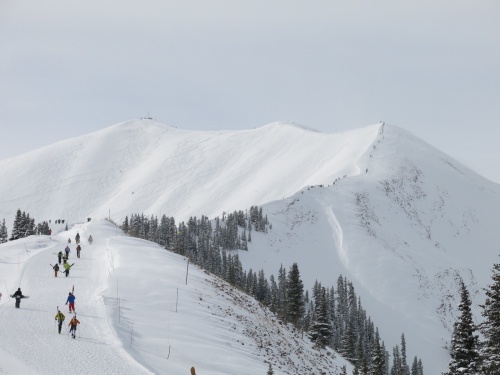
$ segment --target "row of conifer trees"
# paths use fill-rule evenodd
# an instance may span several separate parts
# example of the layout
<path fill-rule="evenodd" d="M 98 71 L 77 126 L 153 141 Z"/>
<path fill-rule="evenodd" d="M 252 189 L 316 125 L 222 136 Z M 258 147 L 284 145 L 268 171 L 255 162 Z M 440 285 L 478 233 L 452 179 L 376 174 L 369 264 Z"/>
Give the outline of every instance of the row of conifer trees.
<path fill-rule="evenodd" d="M 130 218 L 126 217 L 121 227 L 127 234 L 156 242 L 167 249 L 187 257 L 196 264 L 249 294 L 266 306 L 283 321 L 290 324 L 309 335 L 318 348 L 332 347 L 355 366 L 354 374 L 375 375 L 423 375 L 422 361 L 415 357 L 411 367 L 407 364 L 405 339 L 402 334 L 401 345 L 393 348 L 391 367 L 389 353 L 379 335 L 378 331 L 362 306 L 360 298 L 356 296 L 353 284 L 339 275 L 336 289 L 323 287 L 320 282 L 316 282 L 312 291 L 312 298 L 304 288 L 298 265 L 294 262 L 288 271 L 281 265 L 277 278 L 272 274 L 268 279 L 263 271 L 244 270 L 237 253 L 231 250 L 247 250 L 253 230 L 265 233 L 272 228 L 260 207 L 252 206 L 248 212 L 236 211 L 211 220 L 204 216 L 199 219 L 192 217 L 186 223 L 182 222 L 176 225 L 173 217 L 162 216 L 160 220 L 153 216 L 149 217 L 142 214 L 132 214 Z"/>
<path fill-rule="evenodd" d="M 500 374 L 500 264 L 494 264 L 492 271 L 492 283 L 485 289 L 486 299 L 484 304 L 479 306 L 483 309 L 481 314 L 484 319 L 480 324 L 474 323 L 471 308 L 471 301 L 469 293 L 462 279 L 460 282 L 460 294 L 461 300 L 459 306 L 459 315 L 457 320 L 454 325 L 451 343 L 451 358 L 446 375 L 496 375 Z"/>
<path fill-rule="evenodd" d="M 29 213 L 27 213 L 18 209 L 14 220 L 13 227 L 10 238 L 8 237 L 8 233 L 6 223 L 4 218 L 0 224 L 0 243 L 5 243 L 5 242 L 27 237 L 31 235 L 37 234 L 41 234 L 48 235 L 50 230 L 48 222 L 44 221 L 39 223 L 35 226 L 35 219 L 30 217 Z"/>

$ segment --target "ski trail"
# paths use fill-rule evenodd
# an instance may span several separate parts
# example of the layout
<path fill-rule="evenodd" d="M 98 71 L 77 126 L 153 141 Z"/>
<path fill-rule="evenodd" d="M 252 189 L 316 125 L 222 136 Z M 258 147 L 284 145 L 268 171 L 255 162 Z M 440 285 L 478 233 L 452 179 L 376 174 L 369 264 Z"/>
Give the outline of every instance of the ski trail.
<path fill-rule="evenodd" d="M 0 311 L 0 336 L 11 338 L 8 346 L 0 347 L 0 353 L 6 352 L 9 357 L 14 357 L 28 369 L 17 373 L 44 374 L 65 374 L 69 371 L 74 374 L 149 374 L 150 372 L 138 363 L 124 350 L 122 345 L 109 329 L 104 304 L 99 292 L 107 282 L 106 278 L 108 274 L 105 255 L 105 246 L 97 244 L 82 246 L 81 259 L 76 258 L 76 245 L 72 243 L 69 262 L 74 264 L 67 279 L 62 273 L 56 278 L 50 264 L 57 262 L 56 252 L 63 249 L 66 245 L 65 241 L 54 242 L 53 246 L 41 251 L 29 259 L 25 266 L 21 286 L 23 293 L 31 298 L 21 300 L 21 309 L 15 309 L 13 300 Z M 68 294 L 75 285 L 75 307 L 78 319 L 81 323 L 78 327 L 76 340 L 68 336 L 68 324 L 71 317 L 65 304 Z M 55 317 L 57 306 L 66 316 L 61 335 L 57 333 Z"/>

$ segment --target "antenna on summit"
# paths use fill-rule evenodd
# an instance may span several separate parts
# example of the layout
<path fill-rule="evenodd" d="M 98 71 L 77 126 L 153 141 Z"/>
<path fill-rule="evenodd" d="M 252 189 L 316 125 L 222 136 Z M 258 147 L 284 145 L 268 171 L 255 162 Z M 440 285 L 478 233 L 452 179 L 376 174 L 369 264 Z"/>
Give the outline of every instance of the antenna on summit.
<path fill-rule="evenodd" d="M 142 120 L 155 120 L 156 122 L 156 119 L 154 119 L 150 116 L 149 111 L 147 117 L 139 118 Z"/>

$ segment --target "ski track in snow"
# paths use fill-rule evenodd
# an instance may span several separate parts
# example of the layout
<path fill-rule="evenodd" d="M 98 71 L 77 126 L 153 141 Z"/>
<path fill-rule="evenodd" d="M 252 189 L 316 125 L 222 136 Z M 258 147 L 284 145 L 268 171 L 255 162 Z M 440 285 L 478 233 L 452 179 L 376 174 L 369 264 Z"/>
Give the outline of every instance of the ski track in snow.
<path fill-rule="evenodd" d="M 151 373 L 133 360 L 110 331 L 102 298 L 98 294 L 106 273 L 105 245 L 96 245 L 82 244 L 81 258 L 77 260 L 75 245 L 71 243 L 70 263 L 75 263 L 67 279 L 61 272 L 56 279 L 50 265 L 57 261 L 57 252 L 64 249 L 66 243 L 54 241 L 48 242 L 48 247 L 31 257 L 26 264 L 20 283 L 22 291 L 31 298 L 21 300 L 21 308 L 17 309 L 4 305 L 0 312 L 0 336 L 12 338 L 7 346 L 0 348 L 25 365 L 15 373 L 26 374 L 26 367 L 30 368 L 29 373 L 44 374 L 100 374 L 105 367 L 107 374 L 146 374 Z M 79 323 L 76 340 L 68 335 L 68 326 L 71 316 L 65 303 L 68 294 L 75 285 L 75 307 Z M 57 305 L 66 317 L 61 334 L 57 333 L 56 321 Z M 2 369 L 0 362 L 0 374 Z M 14 304 L 13 300 L 8 303 Z"/>

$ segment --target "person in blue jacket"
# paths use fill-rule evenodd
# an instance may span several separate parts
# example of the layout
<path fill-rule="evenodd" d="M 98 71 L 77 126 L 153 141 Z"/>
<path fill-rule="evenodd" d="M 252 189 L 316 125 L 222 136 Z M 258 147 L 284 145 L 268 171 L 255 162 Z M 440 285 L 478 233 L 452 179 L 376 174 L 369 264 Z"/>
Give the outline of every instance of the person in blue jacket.
<path fill-rule="evenodd" d="M 66 304 L 67 306 L 69 302 L 69 312 L 75 312 L 75 308 L 74 305 L 76 297 L 74 296 L 72 292 L 69 292 L 69 294 L 67 298 Z"/>

